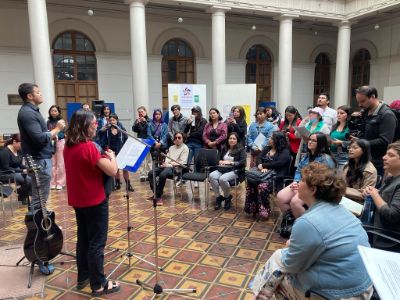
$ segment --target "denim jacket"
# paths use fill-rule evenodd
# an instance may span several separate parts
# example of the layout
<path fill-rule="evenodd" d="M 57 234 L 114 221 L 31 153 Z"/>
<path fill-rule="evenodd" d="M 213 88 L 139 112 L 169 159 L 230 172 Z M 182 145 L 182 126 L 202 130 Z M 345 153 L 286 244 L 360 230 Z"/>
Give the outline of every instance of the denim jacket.
<path fill-rule="evenodd" d="M 147 131 L 147 133 L 148 137 L 149 137 L 160 142 L 163 148 L 168 148 L 168 127 L 166 123 L 155 124 L 154 122 L 148 122 Z M 161 132 L 160 136 L 156 137 L 155 134 L 156 131 L 158 126 L 161 126 Z"/>
<path fill-rule="evenodd" d="M 372 283 L 365 268 L 357 248 L 359 244 L 370 248 L 368 237 L 361 225 L 360 221 L 341 205 L 319 201 L 313 205 L 299 218 L 294 222 L 289 247 L 282 250 L 282 262 L 294 287 L 304 292 L 311 289 L 329 299 L 347 298 L 359 295 L 368 289 Z"/>
<path fill-rule="evenodd" d="M 247 140 L 247 146 L 252 149 L 257 150 L 253 147 L 255 147 L 254 142 L 259 134 L 260 133 L 262 133 L 266 138 L 265 142 L 263 143 L 262 148 L 266 148 L 265 147 L 268 143 L 268 141 L 271 136 L 273 132 L 278 130 L 278 127 L 270 122 L 266 121 L 262 124 L 260 124 L 256 122 L 251 123 L 251 124 L 248 131 Z M 258 149 L 261 150 L 263 149 Z"/>
<path fill-rule="evenodd" d="M 302 169 L 310 163 L 310 154 L 306 153 L 298 165 L 295 173 L 294 180 L 294 181 L 299 182 L 301 179 L 301 173 Z M 314 160 L 314 162 L 325 164 L 329 167 L 331 168 L 335 168 L 336 166 L 335 162 L 332 159 L 329 155 L 325 154 L 322 154 L 317 156 Z"/>

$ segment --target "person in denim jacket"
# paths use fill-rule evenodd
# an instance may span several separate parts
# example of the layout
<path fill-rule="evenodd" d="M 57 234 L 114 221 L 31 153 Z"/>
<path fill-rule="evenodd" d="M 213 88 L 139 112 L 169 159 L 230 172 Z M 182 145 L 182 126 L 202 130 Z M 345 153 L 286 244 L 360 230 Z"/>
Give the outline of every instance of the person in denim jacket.
<path fill-rule="evenodd" d="M 303 214 L 306 209 L 304 206 L 304 203 L 298 194 L 298 183 L 301 179 L 301 172 L 303 168 L 307 166 L 312 162 L 317 162 L 326 165 L 331 168 L 335 168 L 336 164 L 330 153 L 327 137 L 325 134 L 319 132 L 310 135 L 308 142 L 308 151 L 302 159 L 297 167 L 294 178 L 294 182 L 290 185 L 281 190 L 277 195 L 278 205 L 282 212 L 286 212 L 288 209 L 292 209 L 293 215 L 297 218 Z"/>
<path fill-rule="evenodd" d="M 310 290 L 326 299 L 369 299 L 373 290 L 371 281 L 363 263 L 358 249 L 358 245 L 369 247 L 368 237 L 360 222 L 355 216 L 339 203 L 345 192 L 346 186 L 343 176 L 336 171 L 323 164 L 314 162 L 302 169 L 302 180 L 299 184 L 299 195 L 310 208 L 302 216 L 295 221 L 287 247 L 276 251 L 271 257 L 260 272 L 263 276 L 256 275 L 252 288 L 257 300 L 266 299 L 283 294 L 290 299 L 306 299 L 305 292 Z M 271 284 L 269 277 L 264 275 L 278 272 L 281 276 Z"/>
<path fill-rule="evenodd" d="M 159 109 L 155 109 L 153 113 L 153 117 L 152 121 L 148 122 L 147 131 L 147 136 L 155 140 L 156 141 L 152 148 L 152 150 L 166 150 L 168 147 L 168 127 L 166 123 L 165 124 L 163 120 L 162 111 Z"/>

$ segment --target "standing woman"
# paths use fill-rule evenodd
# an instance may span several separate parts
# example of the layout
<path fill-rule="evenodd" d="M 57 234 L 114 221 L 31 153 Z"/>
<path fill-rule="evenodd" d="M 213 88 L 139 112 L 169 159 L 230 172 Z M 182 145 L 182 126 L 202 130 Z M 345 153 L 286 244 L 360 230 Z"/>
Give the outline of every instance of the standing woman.
<path fill-rule="evenodd" d="M 104 250 L 107 238 L 109 212 L 108 197 L 104 188 L 104 175 L 114 176 L 118 169 L 114 151 L 108 150 L 101 154 L 100 150 L 92 140 L 96 136 L 97 126 L 97 120 L 92 112 L 80 109 L 73 114 L 70 121 L 70 125 L 66 132 L 66 146 L 64 150 L 64 157 L 66 169 L 68 204 L 74 208 L 77 222 L 77 244 L 76 248 L 78 275 L 77 289 L 83 289 L 89 283 L 92 290 L 92 296 L 96 297 L 106 294 L 117 292 L 120 288 L 119 282 L 107 281 L 104 271 Z"/>
<path fill-rule="evenodd" d="M 263 149 L 267 146 L 269 139 L 274 131 L 278 128 L 270 122 L 266 121 L 266 109 L 262 107 L 259 107 L 256 112 L 256 121 L 250 125 L 249 130 L 247 137 L 247 146 L 250 150 L 251 156 L 250 167 L 256 167 L 256 159 Z M 260 145 L 256 145 L 255 142 L 259 134 L 263 134 L 265 138 L 264 142 Z"/>
<path fill-rule="evenodd" d="M 138 116 L 134 122 L 133 126 L 132 127 L 132 131 L 136 133 L 138 138 L 147 139 L 148 137 L 148 125 L 151 121 L 152 120 L 148 117 L 146 108 L 144 106 L 140 106 L 137 110 Z M 146 157 L 139 170 L 140 176 L 140 181 L 142 182 L 146 181 L 148 177 L 147 175 L 149 170 L 150 170 L 149 165 L 150 161 L 150 157 L 149 153 Z"/>
<path fill-rule="evenodd" d="M 338 168 L 342 170 L 348 161 L 348 149 L 347 149 L 349 142 L 349 137 L 350 135 L 348 125 L 348 121 L 350 117 L 351 113 L 350 111 L 350 107 L 344 105 L 337 108 L 337 123 L 334 125 L 330 134 L 331 140 L 331 152 L 338 166 Z"/>
<path fill-rule="evenodd" d="M 247 129 L 246 116 L 244 108 L 241 106 L 232 106 L 230 116 L 228 117 L 226 121 L 225 121 L 228 127 L 228 134 L 235 132 L 237 133 L 239 138 L 239 142 L 245 147 Z"/>
<path fill-rule="evenodd" d="M 168 128 L 166 123 L 164 123 L 162 115 L 162 111 L 159 109 L 155 109 L 153 113 L 153 117 L 152 121 L 148 122 L 147 132 L 147 136 L 155 140 L 155 142 L 151 149 L 152 152 L 155 151 L 159 152 L 164 151 L 166 151 L 168 147 Z"/>
<path fill-rule="evenodd" d="M 219 210 L 223 201 L 224 203 L 224 210 L 230 210 L 232 202 L 232 196 L 229 192 L 230 188 L 230 181 L 235 180 L 235 178 L 240 178 L 244 179 L 244 176 L 246 164 L 246 154 L 245 149 L 239 142 L 239 138 L 237 132 L 231 132 L 228 137 L 228 144 L 222 148 L 221 159 L 219 162 L 219 167 L 214 171 L 210 173 L 209 180 L 212 188 L 215 194 L 218 195 L 216 198 L 215 210 Z M 220 189 L 223 191 L 221 195 Z"/>
<path fill-rule="evenodd" d="M 65 169 L 64 162 L 63 153 L 65 142 L 65 137 L 64 130 L 62 130 L 57 134 L 57 138 L 53 140 L 54 146 L 54 152 L 52 156 L 52 173 L 50 186 L 52 190 L 53 189 L 61 190 L 65 185 Z M 62 119 L 61 111 L 60 107 L 56 105 L 52 105 L 48 112 L 49 115 L 47 123 L 47 127 L 50 131 L 56 127 L 58 121 Z"/>
<path fill-rule="evenodd" d="M 190 151 L 188 158 L 188 164 L 191 164 L 193 157 L 195 160 L 199 149 L 203 148 L 203 134 L 204 128 L 208 121 L 202 116 L 202 110 L 199 106 L 195 105 L 191 110 L 192 115 L 188 119 L 186 127 L 184 132 L 187 136 L 187 140 L 186 144 Z"/>
<path fill-rule="evenodd" d="M 226 123 L 222 122 L 222 118 L 218 109 L 212 107 L 209 111 L 209 122 L 205 125 L 203 133 L 203 140 L 205 144 L 206 148 L 213 149 L 218 149 L 220 152 L 222 145 L 226 142 L 227 136 L 227 127 Z"/>
<path fill-rule="evenodd" d="M 285 132 L 287 137 L 289 141 L 290 148 L 290 152 L 292 159 L 292 164 L 290 170 L 290 175 L 294 175 L 295 170 L 294 163 L 295 165 L 296 156 L 298 152 L 301 140 L 301 138 L 297 137 L 295 133 L 295 127 L 299 127 L 302 120 L 301 116 L 297 109 L 293 106 L 288 106 L 285 110 L 285 119 L 281 123 L 278 130 Z"/>

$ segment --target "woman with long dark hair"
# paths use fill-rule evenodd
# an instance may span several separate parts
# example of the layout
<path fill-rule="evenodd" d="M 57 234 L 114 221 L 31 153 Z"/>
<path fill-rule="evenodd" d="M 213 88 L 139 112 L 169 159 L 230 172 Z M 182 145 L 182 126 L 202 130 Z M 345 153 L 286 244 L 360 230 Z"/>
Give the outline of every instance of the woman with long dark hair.
<path fill-rule="evenodd" d="M 218 109 L 216 108 L 211 108 L 209 111 L 209 122 L 205 125 L 203 133 L 203 140 L 205 144 L 206 148 L 215 149 L 221 150 L 222 145 L 226 142 L 227 136 L 227 127 L 226 123 L 222 122 L 222 118 Z"/>
<path fill-rule="evenodd" d="M 291 209 L 294 216 L 297 218 L 303 214 L 305 210 L 304 203 L 298 196 L 298 184 L 301 179 L 301 172 L 303 168 L 309 165 L 313 161 L 324 164 L 331 168 L 335 168 L 336 164 L 330 152 L 330 149 L 327 137 L 324 133 L 318 132 L 310 135 L 308 142 L 307 152 L 299 164 L 296 170 L 293 183 L 280 191 L 277 195 L 278 205 L 282 212 L 286 212 L 287 210 Z"/>
<path fill-rule="evenodd" d="M 339 169 L 343 169 L 344 165 L 348 162 L 348 150 L 347 148 L 349 144 L 349 137 L 350 137 L 348 125 L 348 121 L 350 117 L 351 113 L 351 107 L 343 105 L 337 108 L 337 123 L 333 126 L 330 134 L 331 142 L 331 152 L 336 161 L 338 165 Z"/>
<path fill-rule="evenodd" d="M 104 175 L 115 176 L 118 169 L 115 154 L 112 150 L 101 151 L 101 148 L 92 141 L 96 134 L 98 124 L 95 115 L 91 112 L 80 109 L 72 115 L 69 126 L 66 132 L 66 145 L 64 151 L 64 156 L 66 171 L 68 204 L 74 208 L 77 222 L 77 243 L 76 247 L 78 278 L 77 289 L 83 289 L 89 282 L 94 297 L 119 291 L 120 287 L 118 282 L 107 280 L 104 271 L 104 250 L 107 238 L 109 213 L 108 194 L 104 187 Z"/>
<path fill-rule="evenodd" d="M 221 209 L 222 202 L 224 202 L 224 209 L 228 211 L 231 207 L 232 199 L 232 195 L 229 194 L 230 186 L 230 182 L 236 178 L 244 178 L 244 172 L 246 165 L 246 153 L 244 147 L 239 142 L 239 135 L 235 132 L 231 132 L 228 137 L 227 144 L 222 149 L 218 169 L 210 173 L 209 179 L 212 189 L 217 196 L 216 199 L 215 210 Z M 220 189 L 223 191 L 221 195 Z"/>
<path fill-rule="evenodd" d="M 363 139 L 358 139 L 350 142 L 348 150 L 349 160 L 343 171 L 344 173 L 347 185 L 346 192 L 345 196 L 351 199 L 359 202 L 363 202 L 363 197 L 362 193 L 364 189 L 368 186 L 375 186 L 377 181 L 377 171 L 371 161 L 370 149 L 370 145 L 368 141 Z"/>
<path fill-rule="evenodd" d="M 244 108 L 241 106 L 234 106 L 231 108 L 231 112 L 229 116 L 225 121 L 228 127 L 228 134 L 235 132 L 237 133 L 239 138 L 239 142 L 244 146 L 245 146 L 245 142 L 247 130 L 246 115 Z"/>
<path fill-rule="evenodd" d="M 147 133 L 148 137 L 149 137 L 155 140 L 155 142 L 153 146 L 152 147 L 151 151 L 158 151 L 156 152 L 166 151 L 168 147 L 168 128 L 167 124 L 163 121 L 163 115 L 161 110 L 159 109 L 155 109 L 153 113 L 153 118 L 152 120 L 148 122 Z"/>
<path fill-rule="evenodd" d="M 52 157 L 52 173 L 50 186 L 52 190 L 53 189 L 61 190 L 65 185 L 65 169 L 64 164 L 63 153 L 65 142 L 65 137 L 64 130 L 61 130 L 57 135 L 57 139 L 53 140 L 54 146 L 54 153 Z M 48 113 L 49 115 L 47 123 L 47 127 L 50 131 L 56 127 L 58 121 L 62 119 L 61 111 L 60 107 L 56 105 L 52 105 L 49 109 Z"/>
<path fill-rule="evenodd" d="M 282 121 L 279 127 L 279 130 L 285 132 L 287 137 L 289 141 L 290 149 L 290 153 L 292 157 L 292 163 L 290 171 L 290 175 L 294 175 L 295 169 L 294 165 L 295 165 L 296 156 L 300 146 L 301 138 L 297 137 L 295 133 L 295 127 L 301 126 L 300 125 L 302 118 L 300 114 L 297 109 L 293 106 L 288 106 L 285 110 L 285 117 Z"/>
<path fill-rule="evenodd" d="M 269 144 L 259 155 L 256 161 L 258 170 L 264 173 L 273 171 L 276 177 L 288 175 L 288 172 L 290 160 L 290 155 L 288 141 L 285 133 L 277 131 L 274 132 L 269 140 Z M 268 218 L 271 211 L 269 203 L 269 197 L 272 191 L 272 180 L 276 180 L 272 176 L 270 180 L 266 182 L 253 182 L 248 179 L 247 181 L 246 196 L 244 210 L 246 213 L 251 214 L 255 217 L 259 216 L 263 218 Z M 278 188 L 282 184 L 279 182 L 275 182 Z"/>

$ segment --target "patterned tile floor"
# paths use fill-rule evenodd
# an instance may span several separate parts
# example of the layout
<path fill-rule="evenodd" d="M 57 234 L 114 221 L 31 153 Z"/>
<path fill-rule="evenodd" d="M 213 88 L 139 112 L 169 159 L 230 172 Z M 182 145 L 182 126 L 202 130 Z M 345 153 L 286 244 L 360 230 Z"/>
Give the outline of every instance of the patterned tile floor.
<path fill-rule="evenodd" d="M 163 207 L 157 207 L 158 223 L 159 264 L 163 269 L 159 274 L 159 281 L 164 288 L 197 288 L 196 294 L 165 294 L 162 299 L 251 299 L 252 295 L 247 286 L 260 266 L 267 260 L 275 249 L 282 247 L 285 241 L 274 232 L 275 226 L 273 221 L 255 221 L 242 212 L 244 197 L 244 183 L 239 190 L 239 207 L 237 211 L 233 208 L 228 211 L 214 211 L 211 200 L 209 209 L 202 210 L 199 199 L 192 201 L 189 183 L 178 189 L 182 191 L 182 201 L 179 195 L 174 196 L 171 180 L 166 184 Z M 151 299 L 152 292 L 145 291 L 136 284 L 137 278 L 154 286 L 156 279 L 155 267 L 137 258 L 141 258 L 151 262 L 155 262 L 154 229 L 154 210 L 150 201 L 144 200 L 151 194 L 147 182 L 140 183 L 136 174 L 131 177 L 136 192 L 130 193 L 129 210 L 131 230 L 129 234 L 131 250 L 135 257 L 131 257 L 131 264 L 129 268 L 129 259 L 125 259 L 121 265 L 111 277 L 120 281 L 122 287 L 121 292 L 107 296 L 110 299 Z M 124 191 L 117 191 L 112 194 L 110 202 L 109 230 L 106 251 L 116 250 L 106 256 L 105 270 L 108 275 L 125 258 L 124 254 L 129 245 L 128 234 L 127 202 Z M 64 264 L 57 263 L 55 272 L 47 278 L 43 295 L 28 298 L 31 299 L 80 299 L 91 299 L 89 287 L 79 292 L 76 288 L 77 269 L 74 263 L 68 262 Z M 51 191 L 47 209 L 56 211 L 56 223 L 63 228 L 64 240 L 63 252 L 75 252 L 76 230 L 74 211 L 67 205 L 66 191 Z M 23 244 L 26 231 L 24 221 L 26 207 L 20 207 L 12 218 L 9 212 L 4 223 L 2 218 L 0 224 L 0 246 Z M 200 184 L 200 199 L 204 199 L 204 187 Z M 56 261 L 69 260 L 64 256 L 58 256 Z M 210 192 L 210 199 L 215 199 L 214 194 Z"/>

